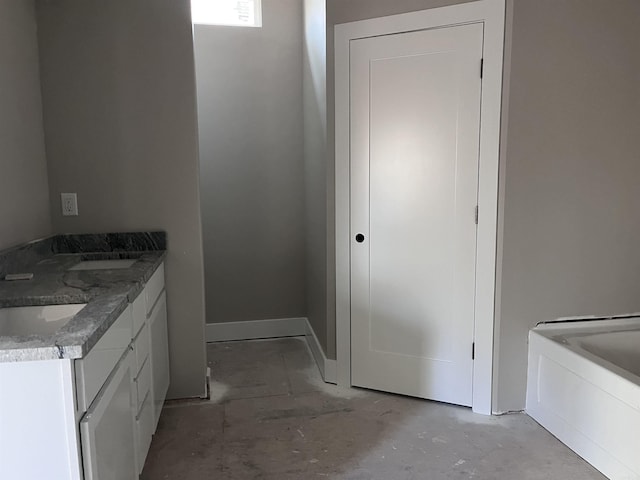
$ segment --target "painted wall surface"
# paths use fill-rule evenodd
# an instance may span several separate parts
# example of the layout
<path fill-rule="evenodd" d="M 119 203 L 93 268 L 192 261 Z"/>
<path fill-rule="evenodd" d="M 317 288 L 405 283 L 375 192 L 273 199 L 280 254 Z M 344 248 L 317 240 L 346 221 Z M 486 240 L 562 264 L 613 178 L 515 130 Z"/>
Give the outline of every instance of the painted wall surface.
<path fill-rule="evenodd" d="M 51 224 L 42 114 L 42 108 L 39 79 L 38 50 L 34 2 L 30 0 L 1 0 L 0 5 L 0 250 L 15 245 L 51 234 Z"/>
<path fill-rule="evenodd" d="M 166 262 L 171 370 L 170 398 L 204 395 L 206 370 L 204 341 L 204 297 L 199 193 L 195 82 L 189 0 L 112 0 L 108 2 L 97 0 L 40 0 L 37 5 L 45 127 L 54 230 L 59 233 L 134 231 L 160 229 L 168 232 L 168 256 Z M 79 217 L 61 217 L 58 206 L 59 192 L 78 192 Z"/>
<path fill-rule="evenodd" d="M 329 220 L 327 216 L 327 104 L 326 87 L 327 83 L 326 58 L 326 0 L 304 0 L 303 88 L 304 106 L 304 148 L 306 215 L 306 279 L 307 317 L 322 347 L 327 355 L 335 357 L 335 348 L 329 350 L 328 345 L 334 347 L 335 341 L 328 342 L 328 337 L 335 338 L 335 332 L 328 332 L 327 316 L 328 308 L 327 292 L 332 288 L 327 283 L 327 224 Z"/>
<path fill-rule="evenodd" d="M 502 147 L 504 174 L 504 197 L 502 253 L 497 369 L 498 389 L 496 405 L 498 412 L 523 409 L 526 384 L 527 332 L 536 322 L 563 316 L 640 312 L 640 224 L 637 217 L 640 200 L 640 59 L 640 3 L 635 0 L 616 0 L 614 9 L 607 0 L 542 0 L 534 2 L 516 0 L 508 5 L 512 28 L 507 129 Z"/>
<path fill-rule="evenodd" d="M 306 316 L 305 281 L 305 248 L 302 95 L 302 0 L 262 0 L 263 27 L 257 28 L 198 25 L 194 26 L 200 138 L 201 186 L 206 281 L 207 319 L 209 323 Z"/>

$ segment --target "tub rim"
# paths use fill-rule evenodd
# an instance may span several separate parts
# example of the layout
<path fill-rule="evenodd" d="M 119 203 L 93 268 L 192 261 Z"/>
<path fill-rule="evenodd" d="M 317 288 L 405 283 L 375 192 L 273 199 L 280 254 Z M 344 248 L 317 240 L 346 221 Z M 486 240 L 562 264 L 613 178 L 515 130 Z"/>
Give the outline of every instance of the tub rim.
<path fill-rule="evenodd" d="M 635 408 L 640 408 L 640 400 L 629 394 L 629 389 L 640 389 L 640 376 L 633 373 L 583 348 L 576 342 L 570 342 L 570 338 L 581 337 L 574 334 L 583 333 L 587 336 L 631 330 L 632 331 L 640 331 L 640 316 L 626 317 L 617 317 L 597 318 L 577 321 L 573 320 L 568 322 L 561 320 L 543 323 L 530 330 L 529 337 L 529 343 L 534 335 L 541 337 L 549 342 L 552 350 L 558 348 L 567 350 L 572 357 L 577 356 L 594 365 L 595 369 L 588 373 L 582 368 L 568 368 L 572 371 L 591 383 L 598 384 L 591 378 L 605 375 L 615 375 L 623 383 L 621 390 L 627 392 L 620 397 L 617 393 L 616 396 Z"/>

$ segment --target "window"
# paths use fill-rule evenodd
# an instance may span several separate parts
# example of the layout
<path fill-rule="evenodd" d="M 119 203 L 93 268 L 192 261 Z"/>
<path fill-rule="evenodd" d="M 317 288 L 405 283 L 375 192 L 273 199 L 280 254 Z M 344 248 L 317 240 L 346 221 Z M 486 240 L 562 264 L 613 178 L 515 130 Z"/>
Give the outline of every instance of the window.
<path fill-rule="evenodd" d="M 261 0 L 191 0 L 192 22 L 196 24 L 222 25 L 235 26 L 262 27 L 261 8 Z"/>

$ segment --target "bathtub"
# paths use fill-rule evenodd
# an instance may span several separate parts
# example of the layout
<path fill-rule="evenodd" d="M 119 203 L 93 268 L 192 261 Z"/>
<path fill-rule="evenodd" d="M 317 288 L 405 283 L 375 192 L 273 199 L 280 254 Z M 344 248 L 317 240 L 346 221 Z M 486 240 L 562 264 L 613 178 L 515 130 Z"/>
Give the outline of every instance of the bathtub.
<path fill-rule="evenodd" d="M 529 336 L 526 412 L 546 429 L 610 479 L 640 480 L 640 317 L 636 317 L 547 322 L 531 330 Z"/>

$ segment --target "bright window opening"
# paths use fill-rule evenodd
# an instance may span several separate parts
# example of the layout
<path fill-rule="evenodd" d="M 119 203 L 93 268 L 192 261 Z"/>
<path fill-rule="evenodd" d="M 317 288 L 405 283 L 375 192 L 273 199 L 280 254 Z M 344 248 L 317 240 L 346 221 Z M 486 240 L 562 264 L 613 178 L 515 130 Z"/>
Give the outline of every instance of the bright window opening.
<path fill-rule="evenodd" d="M 261 0 L 191 0 L 192 23 L 197 24 L 220 25 L 235 26 L 262 27 L 261 8 Z"/>

